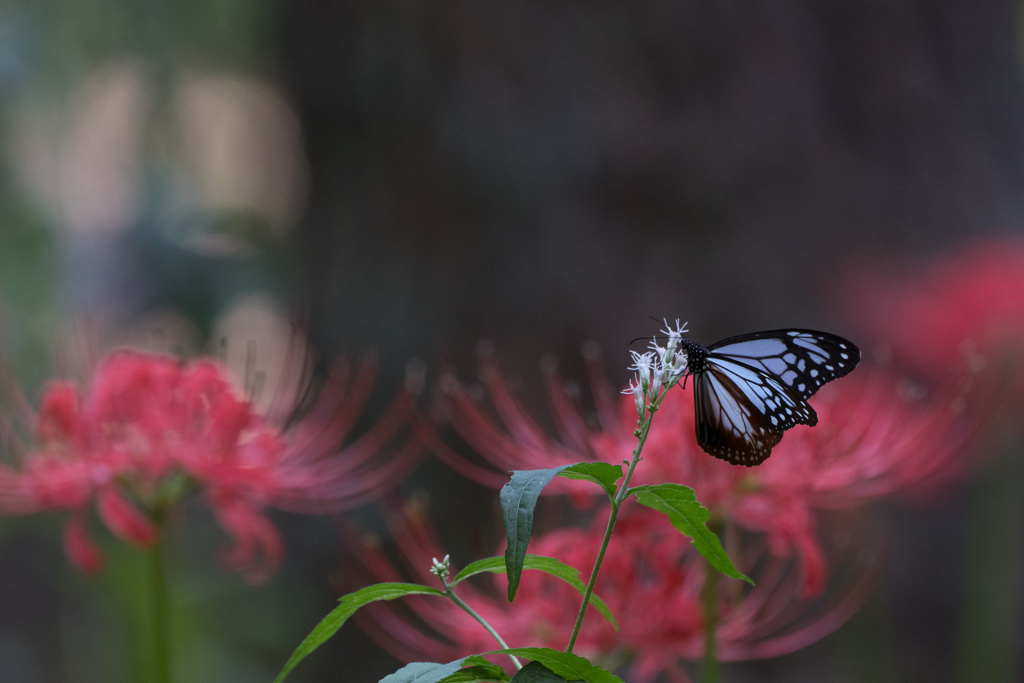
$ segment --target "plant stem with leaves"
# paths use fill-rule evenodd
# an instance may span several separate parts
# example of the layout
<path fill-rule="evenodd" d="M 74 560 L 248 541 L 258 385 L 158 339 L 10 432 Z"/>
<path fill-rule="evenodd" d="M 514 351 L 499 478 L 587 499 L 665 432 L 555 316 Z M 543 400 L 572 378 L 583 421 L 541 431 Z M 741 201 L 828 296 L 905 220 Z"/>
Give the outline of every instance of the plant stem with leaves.
<path fill-rule="evenodd" d="M 679 326 L 677 321 L 677 330 L 666 329 L 668 340 L 665 347 L 658 346 L 656 342 L 652 343 L 653 350 L 642 354 L 632 351 L 634 363 L 631 369 L 636 370 L 636 379 L 625 392 L 634 394 L 638 415 L 638 423 L 634 434 L 638 440 L 622 482 L 612 500 L 608 523 L 566 650 L 572 652 L 579 634 L 596 582 L 621 506 L 630 493 L 629 484 L 635 470 L 641 459 L 641 453 L 650 431 L 654 416 L 668 391 L 675 385 L 684 374 L 687 358 L 685 354 L 676 353 L 685 326 Z"/>
<path fill-rule="evenodd" d="M 502 649 L 509 649 L 508 645 L 491 625 L 456 594 L 447 580 L 449 572 L 449 557 L 447 554 L 441 562 L 433 557 L 433 566 L 430 571 L 440 580 L 447 597 L 479 623 L 496 641 Z M 508 655 L 518 670 L 522 668 L 522 663 L 515 655 Z"/>

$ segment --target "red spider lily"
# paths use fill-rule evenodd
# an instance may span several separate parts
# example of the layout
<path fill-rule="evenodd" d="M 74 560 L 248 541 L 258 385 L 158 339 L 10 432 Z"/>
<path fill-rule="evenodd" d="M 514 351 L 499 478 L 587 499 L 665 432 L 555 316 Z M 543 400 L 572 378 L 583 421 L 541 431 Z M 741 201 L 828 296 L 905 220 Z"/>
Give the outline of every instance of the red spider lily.
<path fill-rule="evenodd" d="M 200 359 L 184 364 L 170 357 L 119 350 L 103 359 L 85 390 L 68 381 L 53 381 L 44 392 L 38 415 L 26 414 L 27 421 L 34 425 L 35 439 L 31 448 L 14 444 L 19 467 L 0 465 L 0 508 L 11 515 L 63 510 L 71 513 L 65 531 L 65 548 L 74 565 L 89 573 L 102 567 L 102 555 L 88 536 L 85 512 L 94 501 L 99 517 L 115 535 L 138 546 L 151 546 L 158 538 L 160 518 L 182 495 L 194 489 L 204 493 L 218 521 L 235 543 L 223 560 L 255 583 L 268 577 L 283 559 L 283 543 L 275 526 L 266 515 L 269 507 L 301 512 L 336 512 L 365 502 L 390 487 L 421 450 L 417 441 L 401 434 L 403 421 L 411 415 L 414 391 L 410 386 L 400 393 L 381 421 L 366 436 L 341 448 L 369 395 L 375 370 L 371 359 L 357 367 L 341 364 L 328 380 L 305 417 L 285 431 L 254 412 L 250 404 L 237 395 L 224 368 L 214 360 Z M 398 454 L 384 462 L 372 457 L 393 442 Z"/>
<path fill-rule="evenodd" d="M 586 618 L 574 651 L 609 669 L 630 661 L 629 680 L 644 683 L 663 673 L 673 680 L 688 681 L 680 660 L 700 659 L 704 646 L 704 619 L 699 595 L 704 582 L 704 561 L 664 517 L 647 509 L 635 508 L 620 519 L 604 561 L 595 592 L 606 601 L 619 622 L 619 633 L 592 608 Z M 852 615 L 871 589 L 873 572 L 862 572 L 830 603 L 807 601 L 802 595 L 801 582 L 787 559 L 764 551 L 763 543 L 739 551 L 743 566 L 757 568 L 755 588 L 722 583 L 717 633 L 719 659 L 731 661 L 772 657 L 801 649 L 827 635 Z M 495 649 L 496 644 L 474 619 L 446 599 L 411 597 L 401 602 L 375 603 L 356 614 L 361 627 L 393 655 L 405 661 L 449 661 L 468 654 Z M 455 589 L 510 645 L 564 648 L 582 597 L 563 582 L 540 572 L 526 570 L 514 605 L 507 602 L 502 585 L 478 586 L 463 582 Z M 408 505 L 404 515 L 391 514 L 387 522 L 407 570 L 403 573 L 394 567 L 375 540 L 344 531 L 365 571 L 351 578 L 363 581 L 399 581 L 406 573 L 427 586 L 437 582 L 429 573 L 433 558 L 443 553 L 419 506 Z M 534 553 L 556 557 L 586 574 L 592 566 L 604 531 L 603 520 L 587 529 L 567 528 L 533 538 L 529 550 Z"/>
<path fill-rule="evenodd" d="M 885 368 L 869 367 L 825 387 L 812 401 L 820 415 L 817 427 L 798 426 L 789 430 L 770 458 L 758 468 L 739 468 L 704 454 L 696 444 L 692 390 L 672 389 L 654 420 L 634 483 L 678 482 L 693 487 L 705 507 L 742 528 L 766 533 L 772 550 L 781 555 L 799 550 L 807 595 L 817 595 L 826 585 L 826 566 L 816 530 L 815 508 L 850 507 L 883 495 L 934 485 L 960 472 L 968 461 L 964 456 L 980 428 L 979 411 L 966 411 L 970 373 L 941 393 L 926 396 L 911 390 L 905 381 L 893 379 Z M 546 468 L 587 460 L 620 463 L 635 447 L 636 406 L 629 395 L 614 403 L 594 356 L 589 357 L 600 429 L 590 428 L 551 364 L 545 366 L 546 385 L 560 439 L 551 438 L 520 406 L 503 381 L 491 354 L 481 357 L 481 378 L 495 418 L 452 377 L 445 379 L 449 421 L 463 439 L 494 471 L 466 458 L 442 442 L 431 446 L 453 468 L 482 483 L 493 485 L 507 481 L 507 470 Z M 548 493 L 571 491 L 577 500 L 591 490 L 585 484 L 557 479 L 548 488 Z"/>
<path fill-rule="evenodd" d="M 928 377 L 942 377 L 950 368 L 960 366 L 965 350 L 991 357 L 1006 356 L 1014 361 L 1018 380 L 1024 377 L 1020 370 L 1024 345 L 1024 240 L 1004 238 L 980 242 L 934 262 L 930 267 L 892 275 L 884 275 L 874 268 L 864 268 L 851 275 L 847 307 L 867 335 L 885 344 L 900 362 Z"/>
<path fill-rule="evenodd" d="M 617 441 L 620 436 L 631 438 L 636 420 L 636 410 L 631 401 L 632 417 L 621 418 L 619 403 L 611 396 L 595 346 L 585 346 L 601 431 L 592 430 L 559 379 L 555 362 L 546 359 L 542 366 L 555 421 L 561 440 L 551 438 L 519 403 L 505 382 L 490 347 L 481 348 L 479 377 L 494 414 L 489 413 L 450 372 L 442 376 L 444 416 L 471 449 L 485 461 L 482 465 L 464 457 L 456 450 L 436 439 L 431 448 L 441 459 L 463 475 L 486 486 L 499 487 L 508 481 L 507 472 L 512 469 L 540 469 L 587 460 L 604 459 L 600 440 L 604 434 Z M 575 490 L 570 483 L 557 480 L 547 487 L 549 492 Z M 627 450 L 616 453 L 610 462 L 619 462 L 631 452 L 632 444 Z"/>

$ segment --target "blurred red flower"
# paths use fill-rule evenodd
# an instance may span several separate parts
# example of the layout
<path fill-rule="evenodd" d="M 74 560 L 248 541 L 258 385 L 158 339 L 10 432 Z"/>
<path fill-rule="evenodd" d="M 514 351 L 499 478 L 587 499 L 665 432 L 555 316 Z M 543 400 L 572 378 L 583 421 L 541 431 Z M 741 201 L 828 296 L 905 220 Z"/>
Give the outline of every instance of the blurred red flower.
<path fill-rule="evenodd" d="M 850 317 L 864 332 L 865 336 L 885 345 L 899 363 L 926 377 L 944 377 L 950 370 L 962 364 L 965 353 L 984 357 L 1011 359 L 1017 380 L 1024 379 L 1021 367 L 1024 362 L 1024 240 L 1010 238 L 984 240 L 936 260 L 928 266 L 914 269 L 901 268 L 898 273 L 886 273 L 874 265 L 858 268 L 849 275 L 843 288 L 845 305 Z"/>
<path fill-rule="evenodd" d="M 693 487 L 700 501 L 715 514 L 747 530 L 766 534 L 771 550 L 780 555 L 799 552 L 806 596 L 820 594 L 827 581 L 826 565 L 816 529 L 816 509 L 851 507 L 886 494 L 934 487 L 961 472 L 969 460 L 965 457 L 981 426 L 983 411 L 967 409 L 973 372 L 965 368 L 962 377 L 937 393 L 924 393 L 906 381 L 892 377 L 887 368 L 867 364 L 855 374 L 825 386 L 812 401 L 820 417 L 817 427 L 798 426 L 790 430 L 765 463 L 755 468 L 736 467 L 702 453 L 696 442 L 691 388 L 670 390 L 655 419 L 633 482 L 639 484 L 675 482 Z M 472 399 L 470 390 L 449 375 L 444 381 L 448 422 L 483 463 L 464 457 L 457 448 L 435 440 L 431 448 L 455 470 L 492 487 L 506 483 L 509 470 L 549 468 L 581 461 L 623 462 L 635 445 L 636 408 L 632 396 L 612 397 L 595 354 L 588 353 L 597 419 L 589 424 L 551 362 L 544 365 L 544 375 L 559 439 L 551 438 L 514 398 L 489 352 L 481 356 L 480 376 L 488 403 Z M 597 490 L 580 482 L 555 479 L 545 493 L 568 492 L 574 501 L 585 503 Z"/>
<path fill-rule="evenodd" d="M 103 558 L 87 532 L 87 509 L 92 502 L 101 520 L 117 537 L 143 547 L 156 542 L 162 517 L 182 497 L 193 490 L 203 492 L 219 522 L 235 543 L 223 558 L 227 566 L 241 571 L 254 583 L 267 578 L 282 560 L 283 546 L 278 530 L 266 515 L 269 507 L 302 512 L 335 512 L 367 501 L 392 485 L 420 451 L 418 441 L 402 434 L 402 424 L 411 414 L 414 390 L 402 390 L 382 420 L 366 436 L 341 448 L 368 397 L 375 369 L 372 360 L 355 369 L 349 364 L 339 365 L 303 418 L 286 430 L 269 423 L 236 393 L 223 366 L 206 358 L 184 364 L 173 358 L 120 349 L 102 360 L 84 391 L 72 382 L 54 381 L 45 389 L 38 415 L 28 415 L 36 433 L 33 446 L 16 448 L 19 466 L 0 465 L 0 509 L 13 515 L 55 510 L 71 512 L 65 531 L 65 548 L 72 562 L 86 573 L 100 570 Z M 373 457 L 393 442 L 398 452 L 386 460 Z"/>
<path fill-rule="evenodd" d="M 574 651 L 611 670 L 629 662 L 629 680 L 644 683 L 662 673 L 677 681 L 688 680 L 680 661 L 700 659 L 704 646 L 704 620 L 700 599 L 705 573 L 703 558 L 693 551 L 689 540 L 674 529 L 661 514 L 637 506 L 621 517 L 605 557 L 595 592 L 604 599 L 619 622 L 619 633 L 592 608 L 588 613 Z M 736 552 L 743 570 L 755 571 L 756 588 L 725 579 L 719 585 L 718 656 L 723 661 L 765 658 L 796 651 L 829 634 L 855 612 L 870 589 L 875 574 L 861 570 L 828 601 L 808 601 L 790 559 L 768 552 L 753 536 L 745 536 L 746 545 Z M 401 602 L 375 603 L 356 614 L 360 626 L 383 647 L 403 661 L 450 661 L 464 655 L 495 649 L 496 644 L 475 620 L 447 599 L 411 597 Z M 514 604 L 507 603 L 502 578 L 460 583 L 455 590 L 512 646 L 565 647 L 582 596 L 565 583 L 542 572 L 526 570 Z M 355 558 L 345 566 L 351 572 L 361 564 L 365 571 L 350 574 L 347 589 L 373 581 L 402 581 L 406 575 L 425 585 L 437 585 L 429 572 L 433 558 L 444 554 L 420 504 L 407 504 L 401 514 L 392 511 L 386 519 L 406 571 L 398 571 L 374 537 L 359 536 L 350 529 L 344 530 Z M 554 557 L 580 570 L 584 581 L 593 564 L 604 530 L 604 520 L 587 528 L 567 528 L 533 537 L 529 552 Z"/>

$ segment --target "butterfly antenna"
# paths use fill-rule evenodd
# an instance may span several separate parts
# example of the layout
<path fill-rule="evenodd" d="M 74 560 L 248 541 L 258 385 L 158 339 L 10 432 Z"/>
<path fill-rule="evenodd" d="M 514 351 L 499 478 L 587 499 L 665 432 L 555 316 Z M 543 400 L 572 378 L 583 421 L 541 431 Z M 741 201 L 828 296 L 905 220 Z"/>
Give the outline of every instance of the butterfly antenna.
<path fill-rule="evenodd" d="M 666 339 L 668 336 L 659 334 L 660 335 L 648 336 L 644 336 L 635 338 L 628 343 L 631 345 L 641 340 L 654 339 L 656 340 L 661 339 Z M 667 324 L 665 320 L 659 320 L 652 316 L 648 316 L 651 320 L 660 325 Z"/>

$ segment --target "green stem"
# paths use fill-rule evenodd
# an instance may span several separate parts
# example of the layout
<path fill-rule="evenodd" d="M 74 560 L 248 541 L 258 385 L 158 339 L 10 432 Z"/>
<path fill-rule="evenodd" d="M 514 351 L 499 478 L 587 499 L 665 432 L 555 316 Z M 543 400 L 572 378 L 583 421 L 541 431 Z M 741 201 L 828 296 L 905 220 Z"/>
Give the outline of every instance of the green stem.
<path fill-rule="evenodd" d="M 591 576 L 584 593 L 583 600 L 566 649 L 566 653 L 571 653 L 581 628 L 583 617 L 592 595 L 597 576 L 610 540 L 617 517 L 619 506 L 613 501 L 612 508 L 601 545 L 595 563 Z"/>
<path fill-rule="evenodd" d="M 169 604 L 164 563 L 162 539 L 158 539 L 149 552 L 150 558 L 150 570 L 149 574 L 151 594 L 151 630 L 152 642 L 151 647 L 150 680 L 154 683 L 171 683 L 170 653 Z"/>
<path fill-rule="evenodd" d="M 585 614 L 593 593 L 599 571 L 612 535 L 620 507 L 629 493 L 628 486 L 634 471 L 639 462 L 642 449 L 650 430 L 654 415 L 664 394 L 648 406 L 646 419 L 639 423 L 636 432 L 638 442 L 633 452 L 633 456 L 621 485 L 616 495 L 612 500 L 611 509 L 605 532 L 590 578 L 586 587 L 581 605 L 566 649 L 566 653 L 571 653 L 579 634 Z"/>
<path fill-rule="evenodd" d="M 446 593 L 449 598 L 457 605 L 482 625 L 488 632 L 498 643 L 502 649 L 510 649 L 508 645 L 498 633 L 474 610 L 456 594 L 443 576 L 439 576 Z M 518 670 L 521 669 L 522 665 L 519 659 L 512 655 L 508 655 Z"/>
<path fill-rule="evenodd" d="M 705 581 L 700 594 L 704 617 L 705 645 L 704 651 L 702 683 L 716 683 L 718 679 L 717 644 L 718 610 L 718 586 L 720 574 L 710 563 L 706 563 L 706 572 Z"/>
<path fill-rule="evenodd" d="M 1022 592 L 1020 578 L 1023 570 L 1024 504 L 1019 492 L 1019 483 L 1024 475 L 1024 460 L 1020 456 L 1024 443 L 1018 442 L 1003 448 L 969 483 L 964 517 L 965 549 L 961 563 L 963 576 L 960 636 L 957 640 L 957 669 L 953 680 L 1004 683 L 1019 679 L 1022 637 L 1019 607 Z"/>

